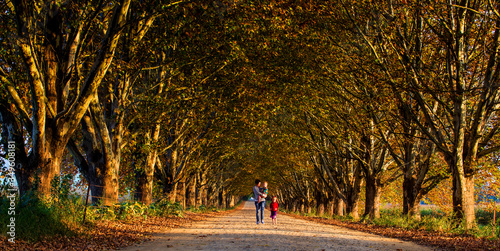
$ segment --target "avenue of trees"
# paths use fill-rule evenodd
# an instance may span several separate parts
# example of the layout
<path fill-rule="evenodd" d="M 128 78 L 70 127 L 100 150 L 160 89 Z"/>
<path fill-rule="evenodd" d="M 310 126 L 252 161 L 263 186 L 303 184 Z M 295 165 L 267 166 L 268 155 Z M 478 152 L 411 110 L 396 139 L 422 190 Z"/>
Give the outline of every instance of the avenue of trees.
<path fill-rule="evenodd" d="M 15 142 L 15 178 L 21 194 L 35 190 L 42 197 L 50 198 L 52 181 L 67 171 L 76 173 L 86 187 L 90 187 L 93 203 L 115 204 L 121 195 L 131 192 L 136 199 L 147 204 L 159 199 L 182 200 L 188 205 L 233 205 L 236 196 L 249 195 L 254 178 L 268 179 L 272 192 L 287 209 L 341 215 L 380 217 L 381 198 L 400 184 L 403 213 L 419 219 L 419 202 L 444 182 L 451 182 L 453 216 L 467 229 L 475 225 L 475 207 L 478 191 L 489 190 L 495 196 L 500 144 L 498 110 L 500 106 L 500 4 L 487 0 L 454 0 L 424 1 L 400 0 L 366 1 L 345 0 L 337 1 L 287 0 L 265 1 L 236 0 L 166 1 L 161 0 L 0 1 L 0 116 L 2 156 L 6 157 L 9 142 Z"/>

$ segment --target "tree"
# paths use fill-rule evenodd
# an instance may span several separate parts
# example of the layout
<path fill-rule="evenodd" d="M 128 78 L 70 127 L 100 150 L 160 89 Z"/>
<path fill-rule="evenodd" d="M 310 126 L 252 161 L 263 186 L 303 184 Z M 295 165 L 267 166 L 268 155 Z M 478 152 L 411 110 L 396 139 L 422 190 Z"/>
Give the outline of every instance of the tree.
<path fill-rule="evenodd" d="M 380 70 L 385 73 L 385 81 L 399 94 L 397 98 L 401 104 L 405 104 L 403 93 L 408 92 L 417 104 L 423 116 L 422 121 L 419 114 L 411 113 L 411 117 L 420 129 L 421 133 L 435 144 L 437 151 L 441 152 L 451 172 L 453 180 L 453 202 L 455 216 L 463 221 L 467 229 L 474 225 L 474 177 L 477 171 L 477 159 L 497 150 L 499 146 L 491 145 L 491 138 L 498 133 L 498 123 L 492 119 L 498 108 L 498 86 L 494 84 L 498 77 L 498 16 L 495 15 L 497 6 L 491 6 L 488 1 L 449 1 L 445 3 L 433 3 L 425 2 L 410 2 L 406 5 L 397 5 L 392 2 L 370 5 L 371 13 L 364 12 L 365 16 L 350 14 L 354 32 L 361 36 L 375 58 Z M 349 13 L 346 2 L 345 11 Z"/>
<path fill-rule="evenodd" d="M 59 173 L 64 150 L 93 99 L 95 92 L 100 85 L 113 59 L 119 39 L 123 32 L 122 28 L 125 24 L 131 0 L 101 2 L 97 4 L 80 1 L 68 3 L 49 1 L 30 2 L 24 1 L 5 1 L 7 16 L 13 20 L 16 31 L 4 39 L 15 45 L 20 60 L 7 59 L 10 65 L 3 64 L 1 73 L 2 81 L 9 93 L 9 99 L 15 103 L 17 110 L 25 124 L 31 124 L 29 133 L 32 140 L 29 166 L 24 167 L 26 172 L 22 179 L 28 179 L 31 187 L 35 179 L 35 171 L 39 172 L 40 184 L 40 192 L 46 195 L 50 194 L 50 184 L 53 177 Z M 22 81 L 29 82 L 29 92 L 19 93 L 14 86 L 24 86 Z M 27 106 L 20 97 L 31 95 L 31 105 Z M 22 75 L 22 80 L 14 77 Z M 26 184 L 22 180 L 19 184 Z M 94 47 L 88 45 L 99 45 Z"/>

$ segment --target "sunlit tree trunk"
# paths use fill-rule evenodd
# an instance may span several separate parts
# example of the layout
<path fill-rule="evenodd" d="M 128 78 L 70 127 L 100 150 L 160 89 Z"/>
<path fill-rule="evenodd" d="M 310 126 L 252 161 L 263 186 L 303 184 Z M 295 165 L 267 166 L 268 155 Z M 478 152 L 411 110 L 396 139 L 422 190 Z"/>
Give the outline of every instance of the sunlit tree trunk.
<path fill-rule="evenodd" d="M 201 204 L 206 206 L 208 205 L 207 198 L 208 191 L 207 188 L 207 184 L 206 173 L 204 172 L 202 172 L 200 176 L 200 192 Z"/>
<path fill-rule="evenodd" d="M 346 215 L 349 216 L 350 216 L 355 220 L 359 219 L 359 194 L 358 192 L 358 196 L 354 196 L 350 197 L 347 198 L 346 207 Z"/>
<path fill-rule="evenodd" d="M 475 189 L 474 176 L 471 171 L 466 173 L 467 167 L 464 166 L 462 159 L 458 156 L 453 156 L 447 160 L 449 165 L 452 169 L 452 174 L 453 206 L 453 211 L 457 219 L 463 219 L 463 223 L 466 228 L 471 228 L 475 223 L 475 202 L 474 193 Z"/>
<path fill-rule="evenodd" d="M 141 196 L 140 201 L 146 204 L 152 203 L 153 199 L 153 192 L 154 172 L 157 161 L 157 150 L 155 145 L 158 141 L 160 134 L 160 130 L 161 126 L 160 123 L 156 122 L 152 130 L 152 138 L 151 136 L 151 132 L 147 131 L 145 135 L 146 145 L 146 159 L 144 169 L 144 177 L 139 178 L 142 194 L 141 192 Z"/>
<path fill-rule="evenodd" d="M 193 175 L 187 185 L 186 197 L 187 201 L 187 206 L 192 207 L 194 207 L 196 204 L 196 192 L 197 180 L 195 175 Z"/>
<path fill-rule="evenodd" d="M 97 53 L 90 69 L 83 69 L 82 64 L 76 64 L 78 47 L 82 46 L 81 33 L 89 23 L 82 23 L 70 31 L 66 29 L 65 23 L 69 22 L 64 15 L 66 10 L 55 4 L 43 6 L 43 13 L 36 13 L 35 9 L 25 9 L 29 6 L 22 2 L 9 2 L 10 11 L 15 14 L 18 33 L 16 35 L 15 42 L 20 50 L 18 52 L 26 68 L 25 72 L 28 73 L 32 100 L 32 130 L 31 135 L 33 142 L 32 146 L 34 155 L 32 164 L 37 168 L 27 168 L 27 170 L 33 170 L 39 173 L 40 182 L 39 189 L 41 194 L 46 197 L 50 196 L 52 179 L 60 173 L 60 167 L 65 148 L 88 108 L 96 91 L 105 75 L 112 61 L 121 33 L 120 29 L 125 23 L 131 0 L 123 0 L 113 8 L 114 12 L 110 17 L 106 31 L 99 45 L 100 49 Z M 77 95 L 73 100 L 67 100 L 70 87 L 70 82 Z M 81 79 L 71 81 L 76 71 Z M 36 25 L 31 25 L 41 18 L 45 21 Z M 13 91 L 10 95 L 19 95 Z M 95 13 L 84 13 L 91 16 Z M 95 11 L 102 12 L 98 7 Z M 80 75 L 84 70 L 86 75 Z M 43 35 L 43 39 L 38 38 Z M 66 40 L 70 38 L 74 40 Z"/>
<path fill-rule="evenodd" d="M 333 197 L 332 206 L 333 214 L 331 215 L 344 216 L 344 204 L 342 199 L 337 196 Z"/>

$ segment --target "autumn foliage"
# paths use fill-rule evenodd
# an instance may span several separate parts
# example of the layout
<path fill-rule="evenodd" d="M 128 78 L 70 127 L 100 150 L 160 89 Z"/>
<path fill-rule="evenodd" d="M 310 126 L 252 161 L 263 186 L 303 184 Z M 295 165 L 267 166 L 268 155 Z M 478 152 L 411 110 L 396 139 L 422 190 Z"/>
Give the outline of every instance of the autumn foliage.
<path fill-rule="evenodd" d="M 85 200 L 96 210 L 107 210 L 118 219 L 123 210 L 141 211 L 137 215 L 148 215 L 149 207 L 175 205 L 184 208 L 231 208 L 241 197 L 250 194 L 254 178 L 270 181 L 270 193 L 277 196 L 283 208 L 293 212 L 371 221 L 384 218 L 388 209 L 397 211 L 399 216 L 419 222 L 430 219 L 421 209 L 425 203 L 450 223 L 445 231 L 497 233 L 497 199 L 499 195 L 500 71 L 500 7 L 496 1 L 414 1 L 408 0 L 362 1 L 349 0 L 333 1 L 288 0 L 260 1 L 238 0 L 156 1 L 108 0 L 100 1 L 1 1 L 0 6 L 0 108 L 2 179 L 4 201 L 10 187 L 16 187 L 18 212 L 26 196 L 34 196 L 47 216 L 73 209 L 55 210 L 55 206 L 73 195 L 72 205 L 81 209 Z M 15 165 L 8 161 L 8 151 L 15 155 Z M 166 217 L 177 213 L 167 210 Z"/>

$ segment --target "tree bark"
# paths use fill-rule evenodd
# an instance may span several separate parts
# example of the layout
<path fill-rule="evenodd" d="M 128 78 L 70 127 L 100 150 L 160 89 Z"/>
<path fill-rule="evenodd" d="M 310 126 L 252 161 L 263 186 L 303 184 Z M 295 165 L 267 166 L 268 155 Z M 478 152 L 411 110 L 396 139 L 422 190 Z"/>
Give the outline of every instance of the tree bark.
<path fill-rule="evenodd" d="M 474 193 L 475 189 L 474 176 L 472 172 L 466 173 L 464 169 L 466 169 L 463 164 L 457 163 L 453 163 L 455 159 L 451 161 L 452 169 L 453 209 L 456 219 L 460 219 L 464 225 L 465 229 L 471 229 L 475 224 L 475 202 Z"/>
<path fill-rule="evenodd" d="M 200 184 L 201 184 L 200 190 L 201 204 L 207 206 L 208 206 L 208 198 L 207 200 L 208 195 L 207 182 L 206 178 L 206 174 L 204 173 L 202 173 L 201 176 L 201 180 Z"/>
<path fill-rule="evenodd" d="M 27 155 L 24 142 L 22 127 L 23 123 L 19 123 L 10 108 L 10 106 L 7 101 L 0 97 L 0 115 L 1 135 L 4 151 L 8 152 L 4 149 L 10 149 L 12 143 L 14 144 L 15 162 L 15 166 L 11 166 L 14 171 L 19 190 L 21 196 L 33 189 L 36 181 L 35 172 L 35 165 L 31 163 L 34 154 Z M 7 153 L 3 158 L 9 159 Z M 30 125 L 24 125 L 29 130 Z M 29 120 L 26 122 L 31 124 Z"/>
<path fill-rule="evenodd" d="M 89 108 L 89 112 L 83 118 L 81 122 L 83 135 L 83 148 L 87 157 L 87 167 L 90 170 L 81 170 L 84 175 L 91 186 L 93 204 L 100 200 L 106 205 L 111 205 L 117 202 L 118 198 L 118 187 L 119 189 L 118 174 L 120 165 L 123 130 L 123 117 L 118 115 L 119 119 L 112 125 L 107 124 L 104 112 L 101 108 L 96 94 Z"/>
<path fill-rule="evenodd" d="M 365 211 L 364 215 L 367 215 L 372 219 L 380 218 L 380 202 L 381 190 L 380 181 L 376 178 L 372 176 L 367 175 L 365 178 Z"/>
<path fill-rule="evenodd" d="M 235 204 L 235 196 L 234 196 L 230 194 L 229 194 L 227 195 L 226 196 L 226 208 L 230 208 L 234 206 Z"/>
<path fill-rule="evenodd" d="M 359 219 L 359 201 L 361 192 L 361 188 L 363 181 L 361 173 L 361 168 L 358 167 L 351 178 L 351 182 L 345 188 L 345 214 L 351 216 L 355 220 Z M 352 160 L 350 165 L 355 165 Z M 360 163 L 356 164 L 360 166 Z"/>
<path fill-rule="evenodd" d="M 172 185 L 171 184 L 171 189 L 168 194 L 169 196 L 169 201 L 171 201 L 173 203 L 177 202 L 177 192 L 178 182 L 177 182 Z"/>
<path fill-rule="evenodd" d="M 15 14 L 18 33 L 15 41 L 20 49 L 19 53 L 26 68 L 30 85 L 32 101 L 32 128 L 31 133 L 34 158 L 33 164 L 39 173 L 40 182 L 39 189 L 41 195 L 46 197 L 51 195 L 51 181 L 60 171 L 60 167 L 65 148 L 74 132 L 78 127 L 81 119 L 89 107 L 95 93 L 106 73 L 113 59 L 116 47 L 121 34 L 120 29 L 124 25 L 131 0 L 124 0 L 116 5 L 109 21 L 108 29 L 102 39 L 91 69 L 84 69 L 87 75 L 77 76 L 85 79 L 81 88 L 74 86 L 79 92 L 72 103 L 67 101 L 69 83 L 74 70 L 72 66 L 76 66 L 75 47 L 81 44 L 80 35 L 84 25 L 90 25 L 90 23 L 83 24 L 74 29 L 75 34 L 68 34 L 64 25 L 74 20 L 68 20 L 60 6 L 55 4 L 47 5 L 47 10 L 35 17 L 32 11 L 27 9 L 25 3 L 13 1 L 9 6 Z M 32 26 L 40 17 L 44 20 L 40 25 Z M 75 39 L 73 41 L 65 40 L 70 37 Z M 76 67 L 81 70 L 83 63 Z M 41 45 L 32 41 L 42 41 Z M 90 17 L 94 13 L 87 13 Z M 36 54 L 37 50 L 43 53 Z M 98 12 L 103 10 L 98 8 Z"/>
<path fill-rule="evenodd" d="M 420 220 L 420 209 L 419 205 L 420 201 L 421 198 L 417 198 L 417 192 L 415 188 L 415 179 L 412 177 L 407 177 L 406 174 L 403 180 L 403 215 L 408 215 L 418 220 Z"/>
<path fill-rule="evenodd" d="M 358 198 L 352 197 L 348 197 L 348 199 L 346 203 L 346 215 L 351 216 L 354 220 L 358 220 L 359 218 L 359 196 Z"/>
<path fill-rule="evenodd" d="M 315 193 L 316 212 L 317 217 L 318 216 L 321 216 L 325 214 L 325 200 L 322 193 L 321 192 L 317 190 Z"/>
<path fill-rule="evenodd" d="M 186 192 L 186 199 L 187 203 L 186 203 L 188 207 L 195 207 L 196 205 L 196 189 L 197 181 L 196 176 L 193 176 L 187 185 Z"/>
<path fill-rule="evenodd" d="M 157 160 L 157 150 L 155 145 L 158 141 L 161 127 L 160 123 L 156 122 L 152 130 L 152 138 L 151 136 L 151 132 L 147 131 L 145 135 L 146 145 L 146 159 L 144 169 L 143 177 L 139 178 L 141 189 L 141 196 L 140 201 L 148 205 L 153 202 L 153 191 L 154 173 Z"/>
<path fill-rule="evenodd" d="M 223 187 L 219 189 L 218 194 L 218 204 L 217 202 L 218 208 L 223 208 L 223 207 L 225 204 L 225 198 L 224 189 Z"/>
<path fill-rule="evenodd" d="M 60 174 L 61 167 L 60 167 L 62 160 L 64 152 L 66 142 L 57 140 L 59 142 L 51 142 L 50 146 L 46 146 L 44 150 L 38 151 L 39 154 L 43 154 L 38 156 L 37 160 L 40 170 L 40 177 L 39 191 L 47 197 L 51 194 L 52 182 L 55 176 Z"/>
<path fill-rule="evenodd" d="M 344 209 L 343 211 L 344 204 L 342 200 L 342 199 L 337 196 L 334 196 L 332 203 L 332 215 L 343 216 L 344 214 Z"/>

